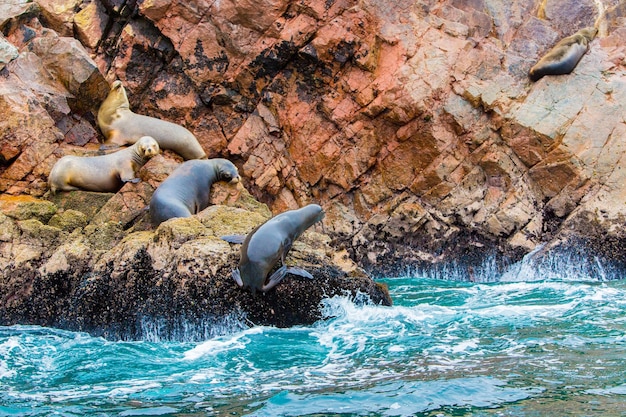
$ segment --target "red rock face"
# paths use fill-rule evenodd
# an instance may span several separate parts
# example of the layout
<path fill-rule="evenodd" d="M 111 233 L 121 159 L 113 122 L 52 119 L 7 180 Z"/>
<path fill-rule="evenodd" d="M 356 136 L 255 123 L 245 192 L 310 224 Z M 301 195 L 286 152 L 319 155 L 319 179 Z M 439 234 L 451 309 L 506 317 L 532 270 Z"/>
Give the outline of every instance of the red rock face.
<path fill-rule="evenodd" d="M 487 0 L 359 1 L 167 1 L 105 1 L 89 3 L 68 1 L 65 8 L 40 1 L 40 10 L 6 12 L 0 21 L 4 37 L 0 41 L 14 46 L 21 55 L 8 59 L 2 80 L 0 156 L 0 191 L 43 195 L 48 170 L 68 146 L 96 142 L 99 134 L 92 118 L 107 89 L 103 81 L 123 80 L 133 111 L 176 122 L 192 130 L 210 157 L 225 156 L 238 163 L 247 189 L 277 212 L 317 201 L 326 209 L 325 228 L 361 261 L 375 264 L 384 258 L 412 262 L 431 258 L 427 255 L 455 245 L 453 236 L 475 236 L 527 251 L 552 237 L 545 234 L 547 218 L 559 225 L 569 224 L 584 213 L 604 213 L 596 220 L 610 224 L 624 215 L 624 148 L 626 88 L 623 8 L 616 0 L 605 1 L 600 34 L 572 74 L 529 82 L 527 71 L 559 39 L 595 22 L 600 12 L 595 1 L 501 2 Z M 80 49 L 74 39 L 59 36 L 74 34 L 85 47 Z"/>

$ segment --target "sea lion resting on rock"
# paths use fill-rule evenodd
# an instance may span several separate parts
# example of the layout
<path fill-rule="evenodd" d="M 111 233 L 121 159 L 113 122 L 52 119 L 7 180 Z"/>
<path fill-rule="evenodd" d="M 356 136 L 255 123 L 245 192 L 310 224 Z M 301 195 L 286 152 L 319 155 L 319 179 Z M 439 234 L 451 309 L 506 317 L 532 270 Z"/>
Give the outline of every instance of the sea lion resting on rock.
<path fill-rule="evenodd" d="M 531 68 L 529 75 L 532 81 L 537 81 L 545 75 L 554 75 L 569 74 L 574 69 L 581 58 L 588 49 L 588 44 L 594 38 L 598 31 L 595 27 L 587 27 L 579 31 L 573 35 L 565 38 L 560 41 Z"/>
<path fill-rule="evenodd" d="M 155 191 L 150 202 L 150 212 L 152 223 L 155 227 L 162 222 L 171 218 L 188 217 L 201 211 L 209 206 L 209 196 L 211 185 L 216 181 L 225 181 L 236 184 L 240 179 L 237 169 L 233 163 L 225 159 L 193 160 L 183 162 L 165 179 Z"/>
<path fill-rule="evenodd" d="M 246 236 L 240 235 L 223 236 L 222 239 L 232 243 L 242 243 L 240 261 L 237 269 L 233 270 L 232 275 L 237 284 L 241 287 L 249 287 L 253 293 L 258 290 L 264 292 L 268 291 L 278 284 L 289 273 L 313 279 L 312 275 L 303 269 L 295 267 L 286 267 L 285 259 L 294 242 L 304 231 L 324 217 L 324 212 L 318 204 L 311 204 L 299 209 L 284 212 L 267 221 L 256 228 Z M 267 279 L 269 273 L 280 259 L 282 266 Z"/>
<path fill-rule="evenodd" d="M 57 190 L 68 191 L 83 189 L 84 190 L 102 192 L 117 192 L 126 181 L 135 183 L 141 181 L 136 176 L 136 172 L 152 157 L 160 152 L 159 145 L 152 137 L 143 136 L 134 145 L 110 154 L 90 157 L 85 157 L 66 155 L 56 162 L 51 171 L 48 180 L 50 191 L 54 195 Z"/>
<path fill-rule="evenodd" d="M 161 149 L 166 149 L 174 151 L 186 160 L 206 158 L 206 154 L 193 134 L 188 130 L 180 125 L 152 117 L 136 114 L 130 110 L 127 94 L 120 80 L 113 83 L 107 97 L 100 106 L 97 117 L 98 125 L 106 138 L 105 144 L 121 145 L 132 144 L 139 138 L 143 136 L 151 136 L 158 142 Z"/>

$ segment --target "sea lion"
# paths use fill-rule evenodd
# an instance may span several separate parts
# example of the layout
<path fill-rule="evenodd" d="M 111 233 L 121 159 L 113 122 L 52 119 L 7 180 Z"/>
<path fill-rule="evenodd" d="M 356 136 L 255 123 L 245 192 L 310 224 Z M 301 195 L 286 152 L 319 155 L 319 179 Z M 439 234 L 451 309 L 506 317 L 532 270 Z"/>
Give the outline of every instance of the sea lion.
<path fill-rule="evenodd" d="M 166 149 L 174 151 L 186 160 L 206 158 L 206 154 L 193 134 L 188 130 L 180 125 L 152 117 L 137 114 L 131 111 L 125 89 L 120 80 L 114 82 L 108 95 L 99 108 L 97 117 L 98 125 L 106 138 L 105 145 L 120 145 L 132 144 L 139 138 L 143 136 L 151 136 L 158 142 L 161 149 Z"/>
<path fill-rule="evenodd" d="M 324 217 L 324 210 L 318 204 L 310 204 L 302 208 L 284 212 L 265 222 L 250 232 L 247 236 L 239 235 L 222 236 L 222 239 L 232 243 L 242 243 L 240 259 L 237 269 L 232 271 L 232 277 L 240 287 L 249 287 L 254 294 L 257 290 L 266 292 L 274 287 L 283 280 L 287 273 L 293 274 L 312 279 L 312 275 L 303 269 L 295 267 L 286 267 L 285 259 L 294 242 L 304 231 Z M 269 273 L 280 259 L 282 266 L 266 279 Z"/>
<path fill-rule="evenodd" d="M 117 192 L 126 181 L 135 183 L 141 181 L 136 176 L 136 172 L 152 157 L 160 152 L 158 142 L 151 137 L 144 136 L 131 146 L 110 154 L 90 157 L 85 157 L 66 155 L 56 162 L 51 171 L 48 180 L 50 191 L 54 195 L 57 190 L 68 191 L 81 189 L 90 191 L 107 192 Z"/>
<path fill-rule="evenodd" d="M 188 217 L 201 211 L 209 206 L 209 196 L 211 185 L 217 181 L 225 181 L 236 184 L 240 179 L 236 166 L 227 159 L 219 159 L 197 160 L 185 161 L 174 170 L 159 186 L 154 192 L 150 202 L 150 212 L 152 224 L 156 227 L 162 222 L 171 218 L 180 217 Z"/>
<path fill-rule="evenodd" d="M 529 76 L 532 81 L 536 81 L 546 75 L 554 75 L 569 74 L 574 69 L 581 58 L 588 49 L 589 42 L 593 40 L 599 29 L 592 27 L 588 27 L 578 31 L 578 32 L 561 40 L 532 67 L 529 72 Z"/>

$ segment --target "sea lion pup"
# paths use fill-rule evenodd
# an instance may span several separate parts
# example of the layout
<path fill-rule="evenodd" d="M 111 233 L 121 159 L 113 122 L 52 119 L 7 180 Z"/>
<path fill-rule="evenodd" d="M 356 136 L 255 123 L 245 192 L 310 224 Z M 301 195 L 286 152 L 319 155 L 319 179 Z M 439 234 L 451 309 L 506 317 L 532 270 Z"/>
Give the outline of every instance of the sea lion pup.
<path fill-rule="evenodd" d="M 50 191 L 54 195 L 57 190 L 68 191 L 83 189 L 84 190 L 102 192 L 117 192 L 127 182 L 137 183 L 141 180 L 136 177 L 136 172 L 151 158 L 160 152 L 159 144 L 151 137 L 143 136 L 134 145 L 110 154 L 90 157 L 85 157 L 66 155 L 56 162 L 51 171 L 48 180 Z"/>
<path fill-rule="evenodd" d="M 188 217 L 201 211 L 209 206 L 209 197 L 211 185 L 217 181 L 226 181 L 234 184 L 239 182 L 240 178 L 236 166 L 227 159 L 196 160 L 185 161 L 174 170 L 159 186 L 152 195 L 149 208 L 152 224 L 156 227 L 162 222 L 171 218 Z"/>
<path fill-rule="evenodd" d="M 206 158 L 206 154 L 193 134 L 188 130 L 180 125 L 152 117 L 137 114 L 131 111 L 125 89 L 120 80 L 114 82 L 108 95 L 99 108 L 97 118 L 98 125 L 106 138 L 105 145 L 120 145 L 132 144 L 139 138 L 143 136 L 151 136 L 158 142 L 161 149 L 166 149 L 174 151 L 186 160 Z"/>
<path fill-rule="evenodd" d="M 239 235 L 222 236 L 222 239 L 232 243 L 242 243 L 240 259 L 238 268 L 232 271 L 233 278 L 240 287 L 249 287 L 254 294 L 257 290 L 267 292 L 283 280 L 287 273 L 293 274 L 312 279 L 312 275 L 303 269 L 295 267 L 286 267 L 285 259 L 292 246 L 293 242 L 309 227 L 323 219 L 324 213 L 323 209 L 317 204 L 310 204 L 302 208 L 284 212 L 272 218 L 251 231 L 247 236 Z M 282 266 L 267 279 L 269 273 L 280 259 Z"/>
<path fill-rule="evenodd" d="M 546 75 L 556 75 L 569 74 L 574 69 L 581 58 L 588 49 L 589 42 L 593 40 L 599 29 L 592 27 L 587 27 L 568 37 L 561 40 L 532 67 L 529 72 L 529 76 L 532 81 L 536 81 Z"/>

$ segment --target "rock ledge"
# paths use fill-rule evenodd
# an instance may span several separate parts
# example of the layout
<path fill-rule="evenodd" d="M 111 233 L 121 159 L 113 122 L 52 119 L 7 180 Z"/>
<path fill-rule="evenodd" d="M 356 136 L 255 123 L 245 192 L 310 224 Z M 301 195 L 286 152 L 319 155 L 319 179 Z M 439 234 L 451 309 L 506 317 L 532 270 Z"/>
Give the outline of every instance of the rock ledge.
<path fill-rule="evenodd" d="M 364 294 L 373 303 L 391 305 L 391 300 L 385 288 L 375 282 L 347 258 L 336 254 L 329 246 L 330 238 L 310 229 L 295 243 L 287 261 L 304 267 L 314 275 L 314 281 L 291 276 L 267 294 L 253 294 L 237 287 L 229 274 L 239 260 L 239 247 L 222 241 L 219 236 L 228 233 L 246 233 L 270 216 L 267 207 L 258 203 L 251 209 L 253 201 L 246 192 L 241 192 L 235 206 L 213 205 L 192 218 L 168 220 L 154 230 L 148 230 L 142 209 L 133 226 L 125 231 L 120 221 L 99 222 L 98 218 L 116 216 L 106 214 L 107 204 L 88 221 L 93 202 L 98 199 L 111 201 L 115 195 L 83 192 L 72 192 L 56 200 L 62 208 L 50 201 L 27 197 L 0 197 L 0 270 L 0 325 L 33 324 L 86 332 L 112 339 L 200 340 L 234 328 L 256 324 L 282 327 L 312 323 L 322 318 L 320 301 L 331 296 Z"/>

